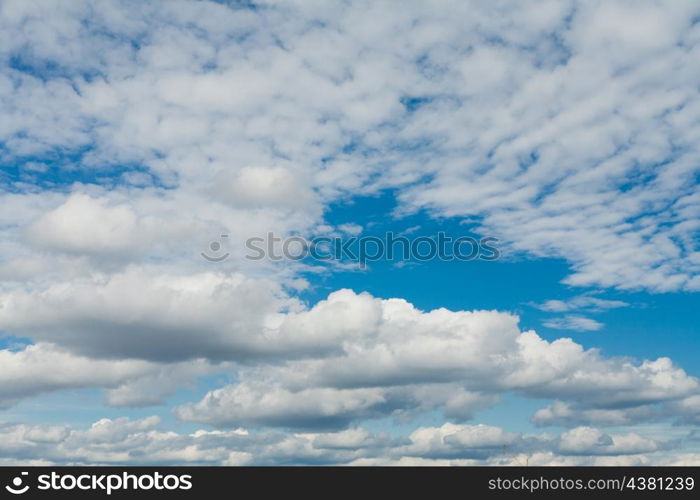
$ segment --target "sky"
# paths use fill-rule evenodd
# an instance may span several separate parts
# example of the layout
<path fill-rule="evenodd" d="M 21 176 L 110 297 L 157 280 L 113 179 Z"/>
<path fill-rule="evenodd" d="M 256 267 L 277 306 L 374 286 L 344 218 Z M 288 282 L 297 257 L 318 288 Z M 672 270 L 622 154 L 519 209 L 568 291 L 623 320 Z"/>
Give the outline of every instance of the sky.
<path fill-rule="evenodd" d="M 400 465 L 700 465 L 700 189 L 700 5 L 697 1 L 540 1 L 536 2 L 364 1 L 325 2 L 71 1 L 6 0 L 0 8 L 0 464 Z M 497 241 L 498 259 L 387 259 L 250 259 L 249 238 L 383 238 L 389 233 L 409 238 L 468 237 Z"/>

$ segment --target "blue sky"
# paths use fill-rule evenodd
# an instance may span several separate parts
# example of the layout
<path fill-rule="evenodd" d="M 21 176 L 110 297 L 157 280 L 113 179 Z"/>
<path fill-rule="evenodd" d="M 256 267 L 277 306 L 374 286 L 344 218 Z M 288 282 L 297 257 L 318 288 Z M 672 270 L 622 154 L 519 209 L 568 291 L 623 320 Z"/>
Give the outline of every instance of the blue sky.
<path fill-rule="evenodd" d="M 700 421 L 700 377 L 697 311 L 700 304 L 700 101 L 699 97 L 700 13 L 696 2 L 619 2 L 466 3 L 348 2 L 336 7 L 313 3 L 95 2 L 8 1 L 0 5 L 0 103 L 4 118 L 0 137 L 0 463 L 356 464 L 567 465 L 699 464 L 697 426 Z M 498 260 L 371 261 L 365 269 L 352 262 L 248 260 L 245 241 L 253 237 L 382 237 L 390 232 L 411 237 L 497 237 Z M 201 258 L 217 240 L 228 257 L 217 263 Z"/>

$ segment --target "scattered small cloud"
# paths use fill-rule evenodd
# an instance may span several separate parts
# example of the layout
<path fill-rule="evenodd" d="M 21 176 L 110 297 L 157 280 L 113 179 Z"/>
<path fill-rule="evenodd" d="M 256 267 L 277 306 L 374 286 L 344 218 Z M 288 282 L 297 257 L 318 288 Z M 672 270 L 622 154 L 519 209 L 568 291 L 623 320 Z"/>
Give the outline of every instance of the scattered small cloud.
<path fill-rule="evenodd" d="M 591 318 L 575 315 L 567 315 L 563 317 L 554 318 L 547 320 L 543 323 L 545 327 L 560 330 L 585 331 L 596 331 L 603 328 L 604 324 Z"/>
<path fill-rule="evenodd" d="M 598 312 L 610 309 L 621 308 L 631 306 L 626 302 L 618 300 L 611 300 L 603 299 L 589 295 L 580 295 L 564 300 L 548 300 L 540 304 L 533 304 L 534 307 L 545 312 L 555 312 L 560 313 L 574 311 L 581 311 Z"/>

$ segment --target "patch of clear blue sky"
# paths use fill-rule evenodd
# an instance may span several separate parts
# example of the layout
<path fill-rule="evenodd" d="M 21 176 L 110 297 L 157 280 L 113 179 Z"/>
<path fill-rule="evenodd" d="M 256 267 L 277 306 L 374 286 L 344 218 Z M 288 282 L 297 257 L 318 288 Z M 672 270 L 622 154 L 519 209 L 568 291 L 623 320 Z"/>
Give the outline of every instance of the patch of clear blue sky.
<path fill-rule="evenodd" d="M 30 338 L 26 338 L 14 336 L 11 332 L 7 332 L 3 330 L 0 330 L 0 349 L 7 350 L 15 351 L 22 350 L 28 345 L 30 345 L 34 343 Z"/>
<path fill-rule="evenodd" d="M 91 165 L 87 166 L 83 164 L 83 157 L 91 151 L 84 148 L 68 152 L 55 152 L 45 155 L 3 159 L 0 154 L 0 190 L 15 192 L 49 190 L 67 190 L 77 183 L 99 185 L 106 188 L 114 188 L 124 184 L 125 180 L 124 174 L 141 174 L 149 179 L 148 184 L 162 188 L 168 187 L 151 175 L 146 167 L 138 164 L 113 164 Z M 3 147 L 0 143 L 0 153 Z"/>

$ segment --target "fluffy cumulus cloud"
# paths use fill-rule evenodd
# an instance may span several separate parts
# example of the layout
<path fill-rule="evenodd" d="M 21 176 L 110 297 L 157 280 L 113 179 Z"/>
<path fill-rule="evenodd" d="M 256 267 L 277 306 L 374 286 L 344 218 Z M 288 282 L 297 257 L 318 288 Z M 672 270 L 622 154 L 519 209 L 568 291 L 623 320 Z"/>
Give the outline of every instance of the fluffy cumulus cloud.
<path fill-rule="evenodd" d="M 349 2 L 334 6 L 302 1 L 239 3 L 15 0 L 0 3 L 0 310 L 0 408 L 11 407 L 26 398 L 69 389 L 102 388 L 110 406 L 148 406 L 166 403 L 173 393 L 207 375 L 222 374 L 230 381 L 174 408 L 178 419 L 208 426 L 189 435 L 169 431 L 157 418 L 100 420 L 88 428 L 10 423 L 0 425 L 0 457 L 8 463 L 343 463 L 352 464 L 477 463 L 530 464 L 697 463 L 697 455 L 671 451 L 677 442 L 598 427 L 671 422 L 696 424 L 700 418 L 700 383 L 669 359 L 639 360 L 610 356 L 566 338 L 550 338 L 520 327 L 517 315 L 497 310 L 420 310 L 405 300 L 340 289 L 314 305 L 305 304 L 295 292 L 307 285 L 300 272 L 317 271 L 300 262 L 255 262 L 243 259 L 243 241 L 250 236 L 306 234 L 329 226 L 324 216 L 330 203 L 387 190 L 396 194 L 396 216 L 421 211 L 436 217 L 467 217 L 478 222 L 479 233 L 498 236 L 511 255 L 562 258 L 567 264 L 566 284 L 659 292 L 700 290 L 700 194 L 697 190 L 700 135 L 700 31 L 698 2 L 539 2 L 537 7 L 513 2 Z M 527 434 L 469 421 L 482 410 L 511 395 L 545 401 L 531 419 L 537 426 L 566 426 L 560 434 Z M 629 304 L 583 293 L 573 299 L 539 303 L 553 329 L 596 331 L 603 325 L 588 315 Z M 443 414 L 445 424 L 420 427 L 404 435 L 373 433 L 362 426 L 369 419 L 409 421 L 425 414 Z M 200 256 L 215 239 L 228 258 L 216 266 Z M 340 229 L 352 235 L 363 229 L 351 221 Z"/>
<path fill-rule="evenodd" d="M 192 382 L 195 378 L 213 372 L 213 367 L 203 359 L 189 362 L 164 364 L 153 363 L 135 359 L 95 359 L 73 354 L 53 344 L 37 343 L 16 351 L 5 349 L 0 351 L 3 370 L 0 376 L 0 408 L 6 408 L 15 404 L 22 399 L 57 390 L 88 388 L 107 388 L 107 403 L 113 406 L 138 406 L 160 404 L 179 387 Z"/>
<path fill-rule="evenodd" d="M 342 289 L 309 310 L 288 313 L 277 327 L 281 337 L 289 339 L 324 332 L 323 339 L 336 339 L 337 345 L 322 356 L 288 361 L 281 366 L 242 368 L 238 383 L 208 393 L 200 402 L 179 407 L 177 411 L 180 418 L 225 427 L 249 426 L 314 427 L 324 425 L 342 427 L 353 421 L 373 416 L 401 416 L 423 410 L 442 409 L 447 418 L 462 420 L 470 418 L 475 410 L 495 404 L 502 393 L 511 392 L 534 398 L 556 398 L 559 404 L 568 404 L 581 419 L 588 412 L 604 411 L 622 407 L 629 411 L 642 411 L 653 406 L 663 407 L 667 417 L 683 417 L 685 412 L 676 413 L 671 410 L 674 404 L 687 404 L 700 390 L 700 383 L 666 358 L 636 363 L 624 358 L 606 358 L 594 349 L 587 350 L 570 339 L 562 338 L 549 343 L 532 331 L 520 331 L 516 316 L 494 311 L 450 311 L 442 308 L 424 313 L 402 299 L 384 300 Z M 545 424 L 555 419 L 549 408 L 544 408 L 533 417 L 538 424 Z"/>
<path fill-rule="evenodd" d="M 315 349 L 312 338 L 273 338 L 266 334 L 266 323 L 274 320 L 274 313 L 285 307 L 295 307 L 298 303 L 284 294 L 275 282 L 247 278 L 243 275 L 207 272 L 188 275 L 170 275 L 147 268 L 129 268 L 123 272 L 100 274 L 67 282 L 52 283 L 45 288 L 13 289 L 0 299 L 3 328 L 38 340 L 58 343 L 82 354 L 100 357 L 125 357 L 161 361 L 172 361 L 201 358 L 228 360 L 257 356 L 289 354 L 294 350 Z"/>
<path fill-rule="evenodd" d="M 592 411 L 620 406 L 630 409 L 678 402 L 699 392 L 698 382 L 666 358 L 636 364 L 623 358 L 607 358 L 566 338 L 548 342 L 532 331 L 520 331 L 516 316 L 495 311 L 421 311 L 403 299 L 383 299 L 342 289 L 307 310 L 278 290 L 276 295 L 259 283 L 214 274 L 175 279 L 163 276 L 142 278 L 139 272 L 87 284 L 72 290 L 64 286 L 32 294 L 24 292 L 3 299 L 2 327 L 43 342 L 16 352 L 4 351 L 9 366 L 18 366 L 4 374 L 9 388 L 23 394 L 63 388 L 61 380 L 48 372 L 42 380 L 40 365 L 72 365 L 65 386 L 110 387 L 109 402 L 138 401 L 140 389 L 162 386 L 166 393 L 174 381 L 157 370 L 180 374 L 187 379 L 237 361 L 238 383 L 208 393 L 202 401 L 178 408 L 179 417 L 225 427 L 243 425 L 313 428 L 319 426 L 341 427 L 355 420 L 442 408 L 447 417 L 464 420 L 481 408 L 495 404 L 499 394 L 512 390 L 529 397 L 555 398 Z M 24 387 L 19 383 L 28 377 L 37 388 Z M 544 424 L 550 417 L 537 414 L 536 421 Z M 105 379 L 90 375 L 96 368 Z"/>

